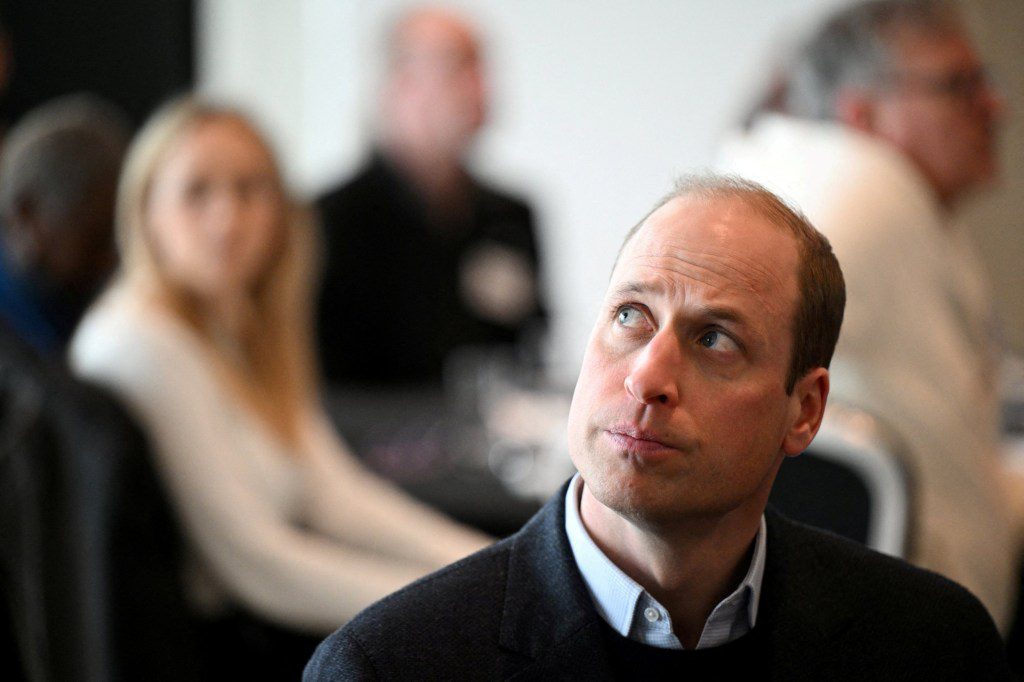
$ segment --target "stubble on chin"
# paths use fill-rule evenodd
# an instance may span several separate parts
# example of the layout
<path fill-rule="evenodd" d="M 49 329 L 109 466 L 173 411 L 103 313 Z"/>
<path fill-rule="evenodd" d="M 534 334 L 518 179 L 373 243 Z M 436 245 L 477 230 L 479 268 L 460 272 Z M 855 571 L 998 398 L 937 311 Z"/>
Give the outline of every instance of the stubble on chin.
<path fill-rule="evenodd" d="M 598 429 L 589 444 L 585 462 L 576 464 L 587 487 L 595 501 L 611 512 L 632 524 L 644 527 L 656 525 L 665 515 L 658 502 L 658 483 L 655 472 L 637 462 L 626 453 L 618 452 L 606 444 L 601 443 L 603 431 Z"/>

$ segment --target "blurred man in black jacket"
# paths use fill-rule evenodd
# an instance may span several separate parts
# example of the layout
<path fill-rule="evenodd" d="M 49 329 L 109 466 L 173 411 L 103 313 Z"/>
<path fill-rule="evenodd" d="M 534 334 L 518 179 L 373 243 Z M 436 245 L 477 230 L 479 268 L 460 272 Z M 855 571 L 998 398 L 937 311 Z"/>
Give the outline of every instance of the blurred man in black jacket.
<path fill-rule="evenodd" d="M 381 95 L 376 143 L 366 166 L 353 178 L 318 201 L 326 244 L 325 270 L 317 314 L 321 362 L 329 382 L 376 387 L 439 386 L 446 361 L 458 347 L 513 344 L 541 331 L 543 316 L 538 293 L 538 257 L 532 212 L 526 204 L 482 184 L 465 169 L 465 155 L 486 120 L 487 101 L 479 41 L 467 24 L 448 12 L 434 9 L 415 11 L 402 17 L 391 30 L 385 84 Z"/>

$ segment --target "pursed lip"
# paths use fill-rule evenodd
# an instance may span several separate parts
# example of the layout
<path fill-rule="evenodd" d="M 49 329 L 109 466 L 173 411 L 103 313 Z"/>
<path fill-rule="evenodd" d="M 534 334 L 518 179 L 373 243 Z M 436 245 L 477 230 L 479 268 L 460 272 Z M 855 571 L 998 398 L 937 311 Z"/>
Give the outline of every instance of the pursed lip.
<path fill-rule="evenodd" d="M 605 429 L 604 433 L 615 445 L 625 451 L 642 454 L 651 454 L 667 450 L 678 450 L 674 446 L 666 442 L 664 436 L 650 430 L 643 429 L 634 425 L 622 424 Z"/>

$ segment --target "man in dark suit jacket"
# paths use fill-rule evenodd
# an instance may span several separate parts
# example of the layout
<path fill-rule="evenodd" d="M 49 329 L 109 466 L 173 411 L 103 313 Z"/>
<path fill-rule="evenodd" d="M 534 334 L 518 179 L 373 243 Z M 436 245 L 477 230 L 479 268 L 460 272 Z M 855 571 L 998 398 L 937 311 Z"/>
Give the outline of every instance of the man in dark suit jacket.
<path fill-rule="evenodd" d="M 826 239 L 789 207 L 758 185 L 729 177 L 687 178 L 626 237 L 589 344 L 569 414 L 569 445 L 579 475 L 521 533 L 374 604 L 322 644 L 306 670 L 306 679 L 679 679 L 688 674 L 698 679 L 1009 679 L 1001 641 L 984 607 L 967 591 L 946 579 L 790 521 L 764 508 L 783 457 L 797 455 L 809 445 L 820 425 L 829 387 L 828 368 L 841 323 L 846 294 L 839 266 Z"/>
<path fill-rule="evenodd" d="M 606 630 L 574 562 L 564 531 L 564 505 L 559 494 L 518 534 L 382 600 L 324 643 L 306 672 L 306 680 L 418 679 L 566 679 L 597 680 L 621 677 L 607 653 Z M 759 679 L 797 680 L 882 679 L 1004 679 L 1001 645 L 982 606 L 969 593 L 946 579 L 870 552 L 856 544 L 792 522 L 768 510 L 767 519 L 770 538 L 759 619 L 768 625 L 754 665 Z M 898 609 L 888 600 L 894 591 L 901 594 Z M 709 657 L 708 666 L 722 663 Z"/>
<path fill-rule="evenodd" d="M 519 343 L 525 351 L 543 323 L 538 284 L 539 260 L 532 212 L 526 203 L 480 182 L 467 169 L 465 157 L 486 121 L 487 97 L 480 42 L 468 22 L 445 10 L 423 7 L 401 17 L 389 32 L 386 72 L 375 123 L 375 147 L 367 164 L 355 177 L 321 197 L 317 203 L 323 226 L 325 265 L 317 307 L 318 344 L 322 369 L 330 384 L 379 390 L 440 387 L 445 366 L 455 351 L 468 347 L 509 347 Z"/>

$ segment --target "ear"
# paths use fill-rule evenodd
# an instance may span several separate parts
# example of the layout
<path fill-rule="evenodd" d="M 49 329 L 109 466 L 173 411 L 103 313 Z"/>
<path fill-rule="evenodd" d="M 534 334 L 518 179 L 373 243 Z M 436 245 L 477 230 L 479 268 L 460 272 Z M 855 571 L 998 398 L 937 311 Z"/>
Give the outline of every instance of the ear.
<path fill-rule="evenodd" d="M 835 108 L 836 117 L 839 122 L 847 126 L 865 133 L 870 133 L 874 131 L 875 123 L 875 99 L 867 90 L 847 87 L 840 90 L 836 95 Z"/>
<path fill-rule="evenodd" d="M 783 440 L 782 449 L 786 456 L 796 456 L 803 452 L 810 444 L 820 427 L 829 391 L 829 371 L 821 366 L 809 371 L 797 381 L 790 397 L 791 422 Z"/>

